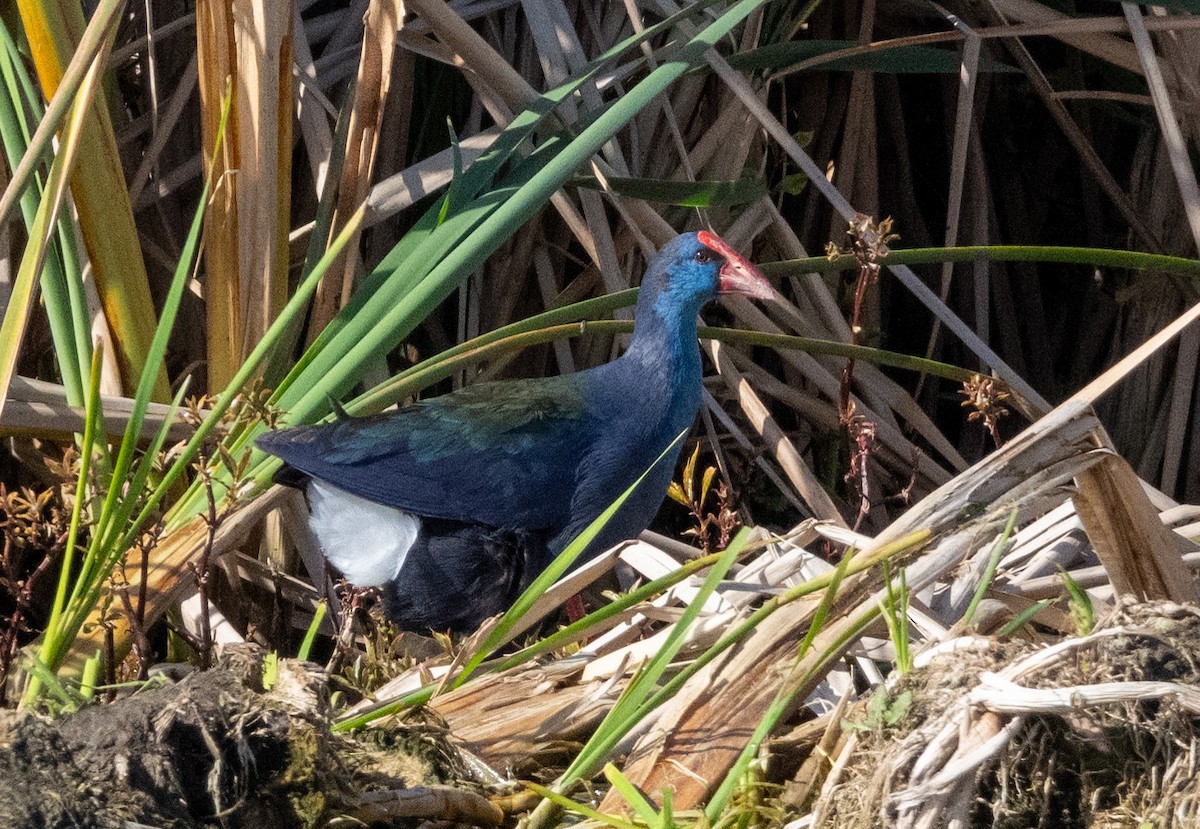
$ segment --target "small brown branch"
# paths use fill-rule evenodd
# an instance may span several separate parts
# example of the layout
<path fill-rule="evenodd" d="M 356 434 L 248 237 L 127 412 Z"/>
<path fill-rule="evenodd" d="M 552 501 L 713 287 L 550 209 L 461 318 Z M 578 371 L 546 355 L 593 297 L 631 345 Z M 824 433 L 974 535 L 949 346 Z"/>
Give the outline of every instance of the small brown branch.
<path fill-rule="evenodd" d="M 869 216 L 858 212 L 850 222 L 847 232 L 850 242 L 845 251 L 830 242 L 825 251 L 831 258 L 846 252 L 853 254 L 859 264 L 859 273 L 856 281 L 851 316 L 851 345 L 858 345 L 860 340 L 862 311 L 868 288 L 877 281 L 881 267 L 880 260 L 888 254 L 888 242 L 898 237 L 892 232 L 893 222 L 889 217 L 877 223 Z M 874 423 L 855 413 L 855 406 L 852 396 L 855 360 L 849 357 L 840 377 L 838 408 L 840 421 L 847 430 L 851 454 L 849 469 L 844 479 L 855 484 L 860 496 L 859 511 L 853 527 L 857 530 L 870 510 L 872 503 L 868 460 L 876 444 L 876 428 Z"/>

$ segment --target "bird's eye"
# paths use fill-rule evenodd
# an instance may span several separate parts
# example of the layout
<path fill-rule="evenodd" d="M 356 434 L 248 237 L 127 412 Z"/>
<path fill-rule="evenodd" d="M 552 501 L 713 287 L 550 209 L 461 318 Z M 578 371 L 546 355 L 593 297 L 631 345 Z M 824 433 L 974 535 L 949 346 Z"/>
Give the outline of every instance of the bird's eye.
<path fill-rule="evenodd" d="M 707 249 L 700 249 L 695 253 L 694 258 L 698 263 L 705 264 L 712 262 L 715 258 L 715 254 Z"/>

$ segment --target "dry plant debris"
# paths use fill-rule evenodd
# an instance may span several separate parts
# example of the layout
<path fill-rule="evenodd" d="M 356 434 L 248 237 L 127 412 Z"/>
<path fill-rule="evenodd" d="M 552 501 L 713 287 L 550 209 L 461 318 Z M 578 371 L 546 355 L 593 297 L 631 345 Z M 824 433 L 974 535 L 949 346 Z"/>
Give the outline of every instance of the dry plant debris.
<path fill-rule="evenodd" d="M 797 692 L 784 723 L 806 736 L 775 742 L 761 759 L 762 782 L 780 784 L 796 773 L 809 781 L 771 802 L 798 825 L 941 825 L 935 815 L 958 810 L 970 818 L 987 792 L 960 790 L 958 780 L 988 780 L 997 768 L 1019 771 L 1018 759 L 1048 739 L 1047 724 L 1062 721 L 1089 734 L 1098 728 L 1074 717 L 1077 708 L 1104 713 L 1119 708 L 1134 725 L 1153 720 L 1148 711 L 1175 711 L 1189 723 L 1194 717 L 1191 625 L 1200 628 L 1198 612 L 1181 603 L 1131 606 L 1113 616 L 1111 586 L 1091 576 L 1083 596 L 1106 621 L 1088 638 L 1075 638 L 1060 567 L 1086 574 L 1099 560 L 1072 499 L 1080 474 L 1109 460 L 1102 431 L 1087 407 L 1072 405 L 1057 411 L 930 496 L 874 540 L 828 522 L 805 522 L 781 539 L 762 533 L 709 599 L 674 668 L 681 671 L 745 620 L 785 602 L 746 637 L 694 675 L 663 706 L 649 715 L 613 762 L 653 801 L 669 787 L 677 810 L 703 807 L 777 694 Z M 620 695 L 630 672 L 657 652 L 699 586 L 694 576 L 667 593 L 576 633 L 573 645 L 432 699 L 430 706 L 449 726 L 451 739 L 505 776 L 552 780 Z M 912 534 L 924 539 L 891 563 L 894 577 L 902 567 L 913 597 L 906 608 L 918 671 L 884 686 L 878 664 L 896 662 L 898 641 L 880 640 L 879 605 L 884 592 L 878 566 L 848 572 L 810 653 L 797 662 L 797 648 L 818 608 L 822 592 L 788 593 L 835 569 L 818 551 L 857 549 L 861 557 Z M 648 581 L 682 565 L 663 551 L 672 545 L 651 536 L 588 564 L 561 593 L 573 592 L 620 561 Z M 1161 628 L 1126 620 L 1135 614 L 1166 619 L 1174 669 L 1163 672 L 1150 655 L 1130 659 L 1114 650 L 1118 642 L 1141 652 L 1148 646 L 1142 631 Z M 973 629 L 1012 628 L 997 639 L 977 636 L 961 621 L 992 557 L 999 558 Z M 382 696 L 392 699 L 446 673 L 426 662 L 396 680 Z M 869 789 L 877 801 L 851 819 L 843 797 L 864 797 Z M 624 813 L 629 806 L 612 790 L 600 801 L 601 812 Z M 995 539 L 1015 506 L 1020 529 L 998 547 Z M 1006 792 L 1000 804 L 1015 804 L 1022 784 L 1000 776 Z M 899 734 L 908 738 L 902 757 L 882 756 Z M 1109 505 L 1114 522 L 1143 506 Z M 1049 578 L 1058 604 L 1038 603 L 1030 596 L 1047 594 Z M 1132 810 L 1132 789 L 1118 799 Z M 929 819 L 925 811 L 940 803 L 942 809 Z M 1181 549 L 1192 543 L 1172 532 Z"/>
<path fill-rule="evenodd" d="M 908 714 L 890 727 L 856 730 L 858 744 L 840 779 L 817 809 L 821 819 L 809 825 L 831 827 L 990 827 L 1195 826 L 1200 818 L 1200 790 L 1196 766 L 1200 745 L 1200 609 L 1166 602 L 1118 605 L 1088 636 L 1064 639 L 1043 649 L 978 638 L 950 642 L 922 660 L 916 672 L 875 692 L 884 695 L 912 694 Z M 859 706 L 858 721 L 864 722 L 866 706 Z"/>

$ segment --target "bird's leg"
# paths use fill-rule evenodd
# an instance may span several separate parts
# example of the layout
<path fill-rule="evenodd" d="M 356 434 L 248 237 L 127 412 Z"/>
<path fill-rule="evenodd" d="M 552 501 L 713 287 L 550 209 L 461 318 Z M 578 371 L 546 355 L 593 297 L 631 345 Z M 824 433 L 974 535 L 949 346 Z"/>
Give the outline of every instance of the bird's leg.
<path fill-rule="evenodd" d="M 567 599 L 563 606 L 563 611 L 567 618 L 568 623 L 571 624 L 583 618 L 586 614 L 586 610 L 581 593 L 576 593 Z"/>

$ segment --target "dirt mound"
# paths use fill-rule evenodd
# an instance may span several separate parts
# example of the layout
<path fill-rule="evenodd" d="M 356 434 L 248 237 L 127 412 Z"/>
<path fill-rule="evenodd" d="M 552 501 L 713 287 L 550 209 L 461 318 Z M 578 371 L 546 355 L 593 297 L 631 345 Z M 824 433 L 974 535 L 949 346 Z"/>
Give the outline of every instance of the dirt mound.
<path fill-rule="evenodd" d="M 471 792 L 431 788 L 469 776 L 457 753 L 428 729 L 374 730 L 361 740 L 331 733 L 325 705 L 325 677 L 315 666 L 283 660 L 271 690 L 263 690 L 261 654 L 241 649 L 215 669 L 191 674 L 177 684 L 142 692 L 112 704 L 87 708 L 56 721 L 6 711 L 0 718 L 0 826 L 125 828 L 127 821 L 170 829 L 219 825 L 258 829 L 317 826 L 342 813 L 366 822 L 406 813 L 436 817 L 470 814 L 481 823 L 500 821 L 494 806 Z"/>

